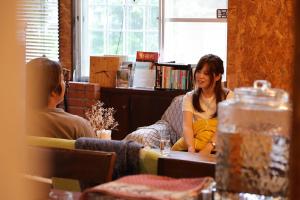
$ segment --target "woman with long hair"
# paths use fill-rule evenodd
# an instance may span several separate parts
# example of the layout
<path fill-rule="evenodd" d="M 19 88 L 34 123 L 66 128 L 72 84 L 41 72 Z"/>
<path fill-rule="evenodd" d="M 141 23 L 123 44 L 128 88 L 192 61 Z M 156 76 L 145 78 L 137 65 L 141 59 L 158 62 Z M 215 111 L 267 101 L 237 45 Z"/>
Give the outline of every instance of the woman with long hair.
<path fill-rule="evenodd" d="M 222 75 L 224 72 L 223 62 L 221 58 L 213 54 L 209 54 L 202 57 L 197 64 L 194 74 L 195 89 L 189 92 L 184 96 L 182 109 L 183 111 L 183 137 L 176 142 L 172 148 L 174 150 L 187 150 L 190 152 L 200 151 L 202 153 L 209 153 L 215 146 L 217 119 L 216 121 L 217 113 L 217 104 L 226 99 L 233 97 L 233 92 L 227 89 L 222 87 Z"/>

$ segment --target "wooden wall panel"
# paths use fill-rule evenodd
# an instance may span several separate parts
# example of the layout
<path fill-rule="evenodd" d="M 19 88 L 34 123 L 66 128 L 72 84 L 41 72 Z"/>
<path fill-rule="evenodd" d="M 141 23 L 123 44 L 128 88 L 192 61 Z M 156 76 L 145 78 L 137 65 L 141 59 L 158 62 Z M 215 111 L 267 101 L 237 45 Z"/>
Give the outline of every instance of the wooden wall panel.
<path fill-rule="evenodd" d="M 300 196 L 300 139 L 300 95 L 299 91 L 300 85 L 300 59 L 299 61 L 300 55 L 300 12 L 295 13 L 296 25 L 295 23 L 296 31 L 295 29 L 296 40 L 295 61 L 294 67 L 293 82 L 293 119 L 291 143 L 290 166 L 290 200 L 298 200 Z M 295 10 L 299 11 L 300 7 L 300 2 L 297 0 Z"/>
<path fill-rule="evenodd" d="M 73 55 L 72 48 L 73 50 L 72 39 L 72 0 L 59 0 L 59 59 L 63 67 L 64 67 L 71 70 L 73 66 L 72 61 L 72 53 Z"/>
<path fill-rule="evenodd" d="M 232 88 L 252 85 L 254 80 L 261 79 L 265 79 L 271 82 L 273 87 L 283 88 L 291 92 L 292 82 L 292 67 L 294 55 L 294 38 L 293 29 L 294 21 L 293 17 L 294 11 L 294 0 L 228 0 L 229 15 L 228 16 L 228 61 L 227 78 L 229 88 Z"/>

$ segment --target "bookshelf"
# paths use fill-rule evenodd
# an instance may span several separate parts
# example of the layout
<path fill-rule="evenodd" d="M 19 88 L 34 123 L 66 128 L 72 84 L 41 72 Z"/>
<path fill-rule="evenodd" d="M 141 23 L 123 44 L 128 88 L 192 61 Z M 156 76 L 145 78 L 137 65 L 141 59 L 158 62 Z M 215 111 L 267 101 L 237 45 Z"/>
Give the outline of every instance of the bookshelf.
<path fill-rule="evenodd" d="M 168 90 L 191 90 L 193 86 L 192 83 L 192 69 L 190 64 L 185 64 L 165 63 L 155 63 L 156 76 L 155 81 L 155 89 Z"/>

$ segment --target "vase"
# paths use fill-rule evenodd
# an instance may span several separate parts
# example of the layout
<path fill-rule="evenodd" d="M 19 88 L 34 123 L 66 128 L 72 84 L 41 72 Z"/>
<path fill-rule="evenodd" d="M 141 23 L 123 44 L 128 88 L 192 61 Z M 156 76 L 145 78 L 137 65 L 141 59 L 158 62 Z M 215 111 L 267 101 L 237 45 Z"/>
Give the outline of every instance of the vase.
<path fill-rule="evenodd" d="M 111 140 L 111 130 L 107 130 L 103 129 L 102 130 L 98 130 L 97 133 L 96 132 L 98 138 L 107 140 Z"/>

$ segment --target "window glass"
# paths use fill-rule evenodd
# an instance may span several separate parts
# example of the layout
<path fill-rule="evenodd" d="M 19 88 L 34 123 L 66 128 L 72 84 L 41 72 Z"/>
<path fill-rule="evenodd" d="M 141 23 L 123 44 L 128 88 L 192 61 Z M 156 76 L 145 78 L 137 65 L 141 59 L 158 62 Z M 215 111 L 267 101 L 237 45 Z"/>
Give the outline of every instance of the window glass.
<path fill-rule="evenodd" d="M 147 32 L 146 35 L 146 51 L 155 52 L 157 52 L 157 49 L 159 49 L 159 43 L 157 41 L 159 40 L 159 36 L 158 32 Z"/>
<path fill-rule="evenodd" d="M 110 4 L 115 4 L 120 5 L 124 4 L 125 0 L 105 0 Z"/>
<path fill-rule="evenodd" d="M 149 4 L 154 5 L 158 5 L 159 4 L 159 0 L 149 0 L 149 2 L 148 0 Z"/>
<path fill-rule="evenodd" d="M 108 28 L 110 29 L 114 29 L 121 30 L 123 27 L 123 7 L 121 6 L 109 6 L 108 9 L 108 24 L 109 24 Z"/>
<path fill-rule="evenodd" d="M 92 10 L 92 12 L 89 12 L 88 15 L 88 22 L 89 30 L 93 31 L 91 30 L 95 29 L 102 30 L 105 28 L 106 24 L 106 16 L 107 16 L 106 12 L 106 8 L 100 5 L 94 4 L 93 4 L 89 6 L 89 10 Z"/>
<path fill-rule="evenodd" d="M 88 4 L 93 5 L 101 5 L 105 4 L 106 0 L 88 0 L 91 2 Z"/>
<path fill-rule="evenodd" d="M 159 1 L 157 0 L 93 0 L 81 0 L 82 7 L 87 9 L 83 9 L 82 17 L 86 20 L 82 20 L 81 41 L 81 68 L 78 76 L 89 76 L 89 67 L 87 70 L 85 66 L 89 66 L 89 57 L 92 55 L 103 55 L 108 54 L 127 55 L 130 61 L 135 61 L 136 51 L 159 51 Z"/>
<path fill-rule="evenodd" d="M 90 31 L 90 55 L 96 55 L 103 54 L 104 52 L 104 32 L 102 31 Z"/>
<path fill-rule="evenodd" d="M 129 29 L 138 30 L 142 30 L 144 26 L 144 12 L 145 12 L 143 7 L 137 6 L 130 6 L 128 7 L 129 21 Z"/>
<path fill-rule="evenodd" d="M 164 55 L 165 61 L 173 61 L 191 64 L 196 64 L 201 57 L 206 54 L 212 53 L 220 56 L 226 66 L 227 32 L 227 23 L 195 23 L 191 22 L 187 23 L 176 23 L 170 22 L 166 23 L 165 30 L 165 34 L 168 37 L 165 37 L 164 50 Z"/>
<path fill-rule="evenodd" d="M 149 10 L 148 14 L 150 15 L 147 18 L 147 29 L 157 31 L 157 29 L 159 26 L 158 15 L 159 11 L 159 7 L 155 6 L 152 6 L 148 8 Z"/>
<path fill-rule="evenodd" d="M 227 24 L 226 19 L 216 19 L 216 9 L 227 9 L 227 0 L 144 0 L 80 0 L 84 7 L 89 9 L 83 9 L 83 17 L 81 35 L 81 73 L 79 76 L 89 76 L 89 56 L 94 55 L 102 55 L 109 54 L 126 55 L 130 61 L 135 61 L 136 51 L 152 51 L 160 53 L 162 62 L 169 61 L 173 61 L 189 64 L 196 64 L 201 56 L 205 54 L 212 53 L 219 55 L 223 60 L 226 66 L 227 38 Z M 164 13 L 165 18 L 159 22 L 160 13 Z M 164 10 L 159 6 L 161 1 L 164 6 Z M 159 29 L 161 24 L 163 29 Z"/>
<path fill-rule="evenodd" d="M 165 9 L 166 7 L 165 17 L 170 18 L 216 18 L 216 9 L 226 9 L 227 7 L 227 0 L 175 0 L 165 0 Z"/>
<path fill-rule="evenodd" d="M 129 31 L 127 40 L 128 42 L 128 54 L 131 55 L 135 55 L 137 50 L 139 49 L 143 49 L 143 33 L 141 32 L 130 32 Z"/>
<path fill-rule="evenodd" d="M 130 4 L 140 5 L 144 4 L 145 5 L 146 4 L 148 0 L 127 0 L 127 3 Z"/>
<path fill-rule="evenodd" d="M 109 32 L 108 41 L 108 52 L 106 53 L 111 54 L 115 54 L 119 55 L 123 54 L 123 41 L 122 32 L 120 31 L 118 32 Z"/>

